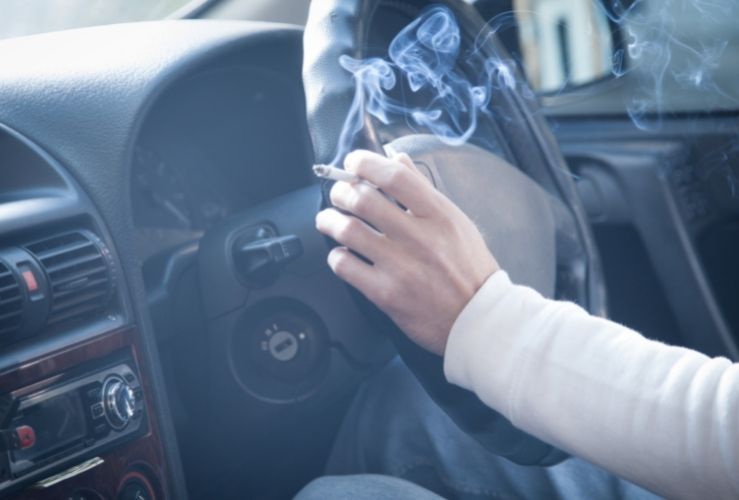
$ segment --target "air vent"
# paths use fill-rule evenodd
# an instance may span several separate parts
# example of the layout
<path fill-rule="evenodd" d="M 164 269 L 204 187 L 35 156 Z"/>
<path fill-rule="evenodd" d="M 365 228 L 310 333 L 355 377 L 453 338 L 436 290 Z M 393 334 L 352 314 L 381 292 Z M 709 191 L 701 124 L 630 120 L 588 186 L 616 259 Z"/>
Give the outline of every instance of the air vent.
<path fill-rule="evenodd" d="M 103 310 L 107 305 L 111 297 L 113 288 L 109 252 L 100 239 L 88 231 L 76 231 L 55 236 L 27 245 L 26 249 L 37 258 L 47 277 L 52 301 L 47 325 L 75 318 L 88 317 Z"/>
<path fill-rule="evenodd" d="M 19 284 L 15 275 L 6 265 L 0 262 L 0 338 L 15 334 L 20 329 L 23 313 L 23 301 Z"/>

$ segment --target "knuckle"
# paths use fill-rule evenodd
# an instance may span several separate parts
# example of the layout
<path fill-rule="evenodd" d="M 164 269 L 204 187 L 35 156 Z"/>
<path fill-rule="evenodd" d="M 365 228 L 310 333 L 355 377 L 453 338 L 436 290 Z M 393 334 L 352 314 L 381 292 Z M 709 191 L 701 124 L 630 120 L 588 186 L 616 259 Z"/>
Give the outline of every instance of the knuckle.
<path fill-rule="evenodd" d="M 376 304 L 382 308 L 385 308 L 395 303 L 396 295 L 397 295 L 394 284 L 390 281 L 383 286 L 379 287 L 374 294 L 373 300 Z"/>
<path fill-rule="evenodd" d="M 415 278 L 415 273 L 408 267 L 403 267 L 398 273 L 397 278 L 397 288 L 401 290 L 413 289 L 415 284 L 417 284 Z"/>
<path fill-rule="evenodd" d="M 442 230 L 449 233 L 456 234 L 459 230 L 459 225 L 455 222 L 453 218 L 443 211 L 439 212 L 438 222 Z"/>
<path fill-rule="evenodd" d="M 345 169 L 356 174 L 361 176 L 363 172 L 365 172 L 371 159 L 368 151 L 360 150 L 355 150 L 348 154 L 345 159 Z"/>
<path fill-rule="evenodd" d="M 348 198 L 350 198 L 351 187 L 345 182 L 340 182 L 335 183 L 331 188 L 331 190 L 329 193 L 329 198 L 334 206 L 345 209 L 349 209 L 349 203 Z"/>
<path fill-rule="evenodd" d="M 430 196 L 426 198 L 427 217 L 440 227 L 447 229 L 455 225 L 455 219 L 453 211 L 453 207 L 446 205 L 443 197 L 437 192 L 432 192 Z"/>
<path fill-rule="evenodd" d="M 401 153 L 398 153 L 395 159 L 400 162 L 403 163 L 411 164 L 413 163 L 411 158 L 408 154 L 404 152 L 399 152 Z"/>
<path fill-rule="evenodd" d="M 369 191 L 367 186 L 361 185 L 355 189 L 351 200 L 349 209 L 354 212 L 360 214 L 366 213 L 371 206 L 371 200 Z"/>
<path fill-rule="evenodd" d="M 341 240 L 346 240 L 351 238 L 356 235 L 359 229 L 359 221 L 354 218 L 346 218 L 340 225 L 337 231 L 337 238 Z"/>
<path fill-rule="evenodd" d="M 424 227 L 420 227 L 419 225 L 413 225 L 406 232 L 406 239 L 417 246 L 423 251 L 427 250 L 433 252 L 434 250 L 434 246 L 430 240 L 432 238 L 436 239 L 436 234 L 429 234 L 429 230 Z"/>
<path fill-rule="evenodd" d="M 387 177 L 388 184 L 397 185 L 401 185 L 407 182 L 408 178 L 408 171 L 404 168 L 398 165 L 393 165 Z"/>
<path fill-rule="evenodd" d="M 371 170 L 372 158 L 366 155 L 360 155 L 354 164 L 354 168 L 353 172 L 357 175 L 361 177 L 365 177 L 367 173 Z"/>

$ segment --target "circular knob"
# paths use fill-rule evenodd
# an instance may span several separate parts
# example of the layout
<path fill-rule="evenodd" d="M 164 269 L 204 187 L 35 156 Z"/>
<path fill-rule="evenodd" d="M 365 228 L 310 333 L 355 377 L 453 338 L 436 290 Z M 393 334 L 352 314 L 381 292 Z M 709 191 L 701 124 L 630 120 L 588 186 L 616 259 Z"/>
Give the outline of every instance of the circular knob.
<path fill-rule="evenodd" d="M 105 383 L 103 390 L 103 396 L 107 419 L 109 423 L 114 429 L 119 430 L 125 427 L 134 415 L 135 411 L 135 395 L 133 390 L 130 385 L 121 378 L 117 376 L 111 376 Z"/>

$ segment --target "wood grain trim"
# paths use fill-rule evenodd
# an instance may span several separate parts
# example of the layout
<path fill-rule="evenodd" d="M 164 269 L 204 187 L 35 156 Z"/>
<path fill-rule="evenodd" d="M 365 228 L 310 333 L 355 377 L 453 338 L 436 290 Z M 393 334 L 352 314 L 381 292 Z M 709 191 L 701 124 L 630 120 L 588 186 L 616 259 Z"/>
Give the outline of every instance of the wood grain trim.
<path fill-rule="evenodd" d="M 132 472 L 144 475 L 154 489 L 159 500 L 170 497 L 166 479 L 168 475 L 149 379 L 146 367 L 142 366 L 138 344 L 139 332 L 135 327 L 127 327 L 105 333 L 40 357 L 0 373 L 0 392 L 11 392 L 15 395 L 23 395 L 48 385 L 67 371 L 85 363 L 96 360 L 126 349 L 130 351 L 140 377 L 147 408 L 148 431 L 145 435 L 100 455 L 104 463 L 95 468 L 46 489 L 28 488 L 14 494 L 11 498 L 35 500 L 47 500 L 71 497 L 72 493 L 87 492 L 90 499 L 95 499 L 94 493 L 105 499 L 115 499 L 125 476 Z"/>
<path fill-rule="evenodd" d="M 45 355 L 0 373 L 0 393 L 12 392 L 35 383 L 89 361 L 101 358 L 127 346 L 135 344 L 133 340 L 137 331 L 132 327 L 127 327 L 109 332 Z"/>

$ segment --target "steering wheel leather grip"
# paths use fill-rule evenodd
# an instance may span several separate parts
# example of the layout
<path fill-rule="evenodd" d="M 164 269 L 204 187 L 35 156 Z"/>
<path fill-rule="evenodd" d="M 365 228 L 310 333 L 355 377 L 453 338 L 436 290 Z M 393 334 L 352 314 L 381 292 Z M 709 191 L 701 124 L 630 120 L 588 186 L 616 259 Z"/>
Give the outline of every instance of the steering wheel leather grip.
<path fill-rule="evenodd" d="M 574 300 L 596 314 L 605 314 L 605 295 L 598 257 L 583 208 L 577 196 L 574 184 L 556 143 L 533 99 L 522 95 L 519 87 L 497 89 L 492 126 L 503 138 L 501 146 L 520 170 L 488 152 L 470 145 L 444 150 L 427 137 L 386 132 L 366 113 L 363 129 L 355 137 L 354 147 L 382 151 L 382 141 L 396 138 L 402 152 L 416 151 L 411 156 L 416 162 L 428 152 L 422 160 L 430 170 L 439 188 L 459 204 L 465 202 L 451 195 L 459 183 L 453 159 L 477 158 L 481 164 L 500 169 L 496 182 L 517 184 L 521 190 L 510 193 L 509 200 L 534 196 L 544 207 L 544 201 L 551 202 L 551 213 L 542 218 L 531 212 L 519 227 L 539 227 L 557 259 L 535 254 L 534 258 L 554 267 L 546 272 L 549 278 L 526 277 L 526 262 L 499 260 L 517 282 L 533 286 L 546 295 Z M 383 9 L 393 9 L 413 18 L 431 3 L 424 0 L 323 0 L 312 2 L 304 35 L 304 60 L 303 73 L 308 121 L 316 162 L 327 163 L 336 155 L 337 143 L 355 91 L 353 76 L 339 65 L 339 56 L 367 57 L 367 41 L 371 31 L 383 27 L 373 25 L 377 12 Z M 461 428 L 492 452 L 523 465 L 550 465 L 566 458 L 565 453 L 519 430 L 501 415 L 484 405 L 473 393 L 449 384 L 443 375 L 443 359 L 415 345 L 382 313 L 352 288 L 360 308 L 379 330 L 390 332 L 398 352 L 431 396 Z M 472 6 L 459 0 L 445 0 L 432 3 L 446 5 L 456 16 L 463 38 L 485 40 L 478 48 L 481 57 L 495 56 L 504 60 L 508 59 L 506 52 Z M 513 234 L 509 233 L 487 241 L 498 257 L 500 246 L 531 243 L 520 236 L 524 228 Z M 482 233 L 496 232 L 495 211 L 489 208 L 485 213 L 490 222 Z M 470 196 L 479 201 L 491 197 L 490 192 L 478 191 Z M 518 82 L 525 81 L 515 67 L 511 67 Z M 522 171 L 528 176 L 525 182 L 516 176 Z M 469 175 L 485 176 L 479 169 Z M 540 218 L 552 220 L 540 225 Z M 486 204 L 477 202 L 478 209 Z"/>
<path fill-rule="evenodd" d="M 311 1 L 304 37 L 303 79 L 309 128 L 316 163 L 329 163 L 336 153 L 337 143 L 353 98 L 355 86 L 352 78 L 338 62 L 340 56 L 345 54 L 361 58 L 362 51 L 360 37 L 368 31 L 368 14 L 375 9 L 378 2 L 348 1 L 331 1 Z M 376 146 L 370 141 L 363 141 L 359 136 L 356 146 L 377 150 Z"/>

